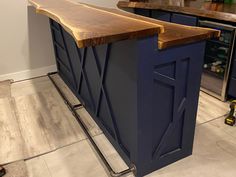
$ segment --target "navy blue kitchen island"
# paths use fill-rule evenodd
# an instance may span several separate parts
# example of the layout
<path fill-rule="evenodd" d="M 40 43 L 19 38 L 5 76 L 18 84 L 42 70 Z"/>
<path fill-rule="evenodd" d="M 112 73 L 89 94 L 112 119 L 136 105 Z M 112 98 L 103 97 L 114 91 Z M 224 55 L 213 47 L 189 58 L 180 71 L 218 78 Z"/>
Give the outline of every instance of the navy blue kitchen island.
<path fill-rule="evenodd" d="M 60 76 L 81 102 L 128 165 L 133 163 L 136 168 L 136 175 L 140 177 L 192 154 L 192 151 L 200 84 L 205 45 L 205 39 L 219 35 L 218 31 L 201 29 L 199 33 L 198 28 L 187 28 L 193 31 L 190 36 L 180 36 L 183 41 L 165 40 L 165 26 L 155 26 L 160 21 L 154 20 L 148 20 L 142 17 L 138 17 L 114 10 L 94 7 L 62 0 L 49 4 L 54 0 L 46 1 L 32 0 L 31 3 L 36 6 L 38 12 L 49 15 L 58 72 Z M 101 14 L 107 16 L 114 16 L 115 20 L 129 20 L 133 23 L 141 23 L 152 26 L 152 28 L 144 25 L 143 29 L 130 28 L 128 32 L 117 31 L 108 38 L 104 38 L 104 34 L 99 37 L 99 31 L 94 31 L 93 37 L 87 37 L 86 25 L 80 23 L 78 29 L 83 39 L 79 41 L 72 29 L 76 29 L 73 25 L 78 19 L 73 18 L 69 23 L 65 23 L 67 17 L 58 18 L 61 8 L 67 8 L 71 7 L 69 16 L 73 8 L 77 8 L 77 17 L 81 19 L 81 15 L 87 11 L 93 11 L 96 15 L 92 17 L 84 16 L 84 23 L 88 22 Z M 106 24 L 106 20 L 98 17 L 102 28 L 114 28 Z M 173 25 L 174 28 L 181 25 Z M 169 30 L 167 35 L 172 33 Z"/>

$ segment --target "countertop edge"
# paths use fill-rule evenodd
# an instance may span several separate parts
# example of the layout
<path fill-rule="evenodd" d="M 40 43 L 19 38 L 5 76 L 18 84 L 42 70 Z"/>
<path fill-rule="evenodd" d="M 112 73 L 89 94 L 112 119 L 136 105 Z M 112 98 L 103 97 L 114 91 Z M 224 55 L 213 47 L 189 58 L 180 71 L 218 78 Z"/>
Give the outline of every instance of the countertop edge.
<path fill-rule="evenodd" d="M 166 22 L 162 21 L 164 28 L 166 23 L 167 24 L 173 26 L 173 28 L 176 26 L 183 26 L 188 29 L 189 28 L 190 30 L 194 28 L 199 29 L 205 30 L 206 31 L 205 33 L 201 32 L 199 32 L 199 34 L 189 37 L 190 36 L 178 38 L 169 40 L 170 41 L 163 40 L 163 38 L 167 38 L 163 36 L 165 36 L 165 32 L 159 35 L 158 42 L 158 48 L 161 50 L 181 45 L 191 44 L 191 43 L 203 41 L 203 40 L 212 38 L 216 38 L 220 37 L 220 33 L 219 31 L 207 28 L 197 27 L 192 27 L 184 25 L 174 24 L 175 23 Z M 158 20 L 154 19 L 143 16 L 138 15 L 140 19 L 146 20 L 144 19 L 151 21 L 156 21 Z M 123 11 L 130 14 L 131 15 L 137 15 L 125 11 Z M 124 8 L 128 8 L 127 7 L 126 5 Z M 129 8 L 134 8 L 132 7 L 128 7 Z M 129 3 L 128 1 L 127 3 Z M 122 8 L 121 9 L 122 11 Z"/>
<path fill-rule="evenodd" d="M 154 9 L 172 12 L 180 13 L 188 15 L 197 16 L 205 18 L 215 19 L 218 20 L 227 21 L 235 23 L 236 21 L 236 14 L 229 13 L 227 12 L 213 11 L 209 10 L 199 9 L 192 7 L 183 7 L 168 5 L 161 5 L 157 3 L 149 2 L 132 2 L 124 1 L 120 1 L 117 3 L 117 7 L 120 8 L 137 8 L 150 9 Z M 215 17 L 212 16 L 212 13 L 214 13 Z M 193 12 L 193 10 L 196 11 L 198 12 Z"/>
<path fill-rule="evenodd" d="M 63 18 L 62 18 L 58 15 L 46 10 L 32 0 L 29 0 L 29 3 L 36 9 L 36 13 L 38 13 L 47 16 L 60 24 L 68 33 L 72 35 L 72 36 L 75 40 L 79 48 L 81 48 L 99 45 L 105 44 L 118 41 L 130 39 L 135 39 L 142 38 L 148 36 L 152 36 L 157 35 L 164 32 L 164 29 L 162 25 L 154 24 L 153 22 L 154 27 L 147 28 L 143 30 L 135 30 L 130 32 L 126 32 L 114 35 L 110 35 L 95 37 L 93 37 L 85 39 L 79 39 L 75 33 L 73 32 L 72 27 L 65 22 Z M 87 4 L 83 3 L 78 3 L 78 4 L 89 7 L 96 8 L 95 6 L 91 6 Z"/>

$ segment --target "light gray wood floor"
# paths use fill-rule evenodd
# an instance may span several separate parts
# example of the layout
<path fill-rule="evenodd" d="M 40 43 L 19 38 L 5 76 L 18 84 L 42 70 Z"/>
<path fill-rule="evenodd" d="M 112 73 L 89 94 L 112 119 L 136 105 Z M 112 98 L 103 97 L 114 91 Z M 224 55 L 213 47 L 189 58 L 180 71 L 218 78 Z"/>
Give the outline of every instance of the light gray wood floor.
<path fill-rule="evenodd" d="M 15 161 L 30 158 L 53 151 L 64 146 L 78 142 L 86 138 L 80 127 L 75 119 L 64 103 L 64 102 L 52 84 L 47 77 L 32 80 L 14 83 L 9 86 L 9 83 L 3 82 L 1 87 L 0 110 L 0 164 L 4 164 Z"/>
<path fill-rule="evenodd" d="M 59 96 L 56 93 L 47 77 L 19 83 L 12 84 L 11 89 L 11 93 L 13 101 L 6 100 L 6 98 L 0 99 L 0 115 L 8 116 L 8 120 L 4 119 L 4 122 L 11 122 L 15 120 L 14 115 L 22 115 L 22 124 L 19 120 L 20 128 L 15 129 L 11 136 L 27 136 L 29 132 L 32 139 L 38 134 L 31 133 L 38 129 L 37 125 L 38 121 L 30 122 L 27 117 L 38 117 L 34 119 L 42 117 L 37 115 L 43 115 L 45 119 L 51 119 L 39 124 L 44 129 L 43 134 L 47 140 L 47 144 L 55 151 L 24 161 L 28 177 L 107 177 L 109 176 L 102 163 L 89 142 L 83 134 L 80 128 L 77 130 L 75 122 L 69 124 L 69 119 L 74 120 L 69 113 L 62 116 L 67 120 L 64 127 L 60 123 L 64 121 L 57 118 L 61 112 L 66 112 L 67 110 Z M 146 176 L 149 177 L 219 177 L 236 177 L 236 170 L 235 166 L 236 162 L 236 127 L 231 127 L 224 125 L 224 116 L 228 111 L 228 103 L 224 103 L 206 94 L 201 92 L 200 96 L 193 155 Z M 78 112 L 83 120 L 89 128 L 90 132 L 115 171 L 120 171 L 128 167 L 126 165 L 95 123 L 84 109 L 79 109 Z M 78 101 L 71 93 L 57 75 L 54 78 L 73 103 L 78 103 Z M 14 139 L 9 143 L 11 148 L 7 151 L 8 155 L 6 158 L 12 154 L 19 156 L 20 153 L 15 151 L 16 147 L 20 146 L 21 142 Z M 38 142 L 27 138 L 24 143 L 31 144 L 26 147 L 27 151 L 32 153 L 42 151 L 37 147 L 32 149 Z M 20 113 L 13 113 L 9 115 L 4 115 L 10 110 L 11 104 L 15 105 L 17 109 Z M 54 132 L 48 130 L 58 131 L 62 129 L 64 133 Z M 58 142 L 59 137 L 63 137 L 63 142 Z M 71 128 L 72 124 L 72 133 L 68 132 L 67 128 Z M 3 155 L 0 144 L 0 157 Z M 43 142 L 45 140 L 39 135 L 39 139 Z M 17 126 L 13 124 L 9 129 Z M 63 145 L 66 145 L 61 148 L 54 149 Z M 10 135 L 5 134 L 3 139 Z M 56 107 L 60 104 L 60 110 Z M 29 125 L 21 125 L 26 122 Z M 58 115 L 54 117 L 52 113 Z M 23 131 L 22 129 L 32 129 Z M 71 144 L 69 142 L 76 142 Z M 41 147 L 45 150 L 47 148 Z M 58 129 L 58 123 L 60 128 Z"/>

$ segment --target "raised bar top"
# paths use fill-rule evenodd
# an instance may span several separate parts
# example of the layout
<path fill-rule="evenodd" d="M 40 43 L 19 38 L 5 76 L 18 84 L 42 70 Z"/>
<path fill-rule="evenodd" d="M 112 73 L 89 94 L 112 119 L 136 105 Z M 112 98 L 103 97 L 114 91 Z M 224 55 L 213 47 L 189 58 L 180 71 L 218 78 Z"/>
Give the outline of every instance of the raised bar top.
<path fill-rule="evenodd" d="M 138 15 L 137 15 L 123 11 L 119 11 L 115 9 L 112 10 L 116 12 L 117 13 L 122 14 L 128 16 L 138 18 L 138 19 L 160 24 L 160 25 L 164 26 L 164 33 L 159 34 L 158 47 L 159 49 L 163 49 L 176 46 L 179 45 L 190 44 L 188 43 L 196 42 L 211 38 L 216 38 L 220 36 L 220 31 L 215 30 L 207 28 L 195 27 L 194 27 L 172 23 L 162 21 Z"/>
<path fill-rule="evenodd" d="M 155 9 L 167 11 L 174 12 L 203 17 L 220 20 L 227 21 L 235 23 L 236 21 L 236 4 L 216 3 L 209 2 L 205 2 L 205 0 L 140 0 L 136 2 L 120 1 L 118 3 L 118 7 L 123 8 L 125 7 L 136 8 Z"/>
<path fill-rule="evenodd" d="M 128 39 L 140 38 L 153 35 L 160 33 L 159 35 L 158 48 L 163 49 L 178 45 L 182 45 L 203 40 L 210 38 L 219 36 L 219 32 L 215 30 L 192 27 L 174 24 L 144 17 L 116 9 L 103 8 L 66 0 L 28 0 L 37 8 L 37 12 L 48 16 L 59 23 L 73 36 L 79 47 L 87 47 Z"/>
<path fill-rule="evenodd" d="M 126 39 L 131 39 L 144 37 L 154 35 L 163 32 L 163 26 L 156 23 L 152 23 L 138 20 L 137 19 L 119 15 L 114 13 L 95 8 L 87 5 L 74 2 L 66 0 L 28 0 L 32 5 L 36 7 L 37 12 L 45 15 L 51 18 L 61 24 L 75 39 L 79 47 L 95 46 L 96 45 L 108 43 Z"/>

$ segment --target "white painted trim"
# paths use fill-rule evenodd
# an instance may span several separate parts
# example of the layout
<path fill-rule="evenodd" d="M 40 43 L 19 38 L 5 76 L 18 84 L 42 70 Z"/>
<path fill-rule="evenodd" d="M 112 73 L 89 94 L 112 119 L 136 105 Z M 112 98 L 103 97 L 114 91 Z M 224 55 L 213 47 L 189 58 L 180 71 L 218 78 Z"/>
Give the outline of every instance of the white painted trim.
<path fill-rule="evenodd" d="M 57 71 L 57 69 L 56 65 L 52 65 L 50 66 L 44 67 L 31 70 L 26 70 L 14 73 L 4 74 L 6 75 L 0 75 L 0 81 L 12 79 L 15 81 L 17 81 L 33 78 L 46 75 L 47 73 Z"/>

